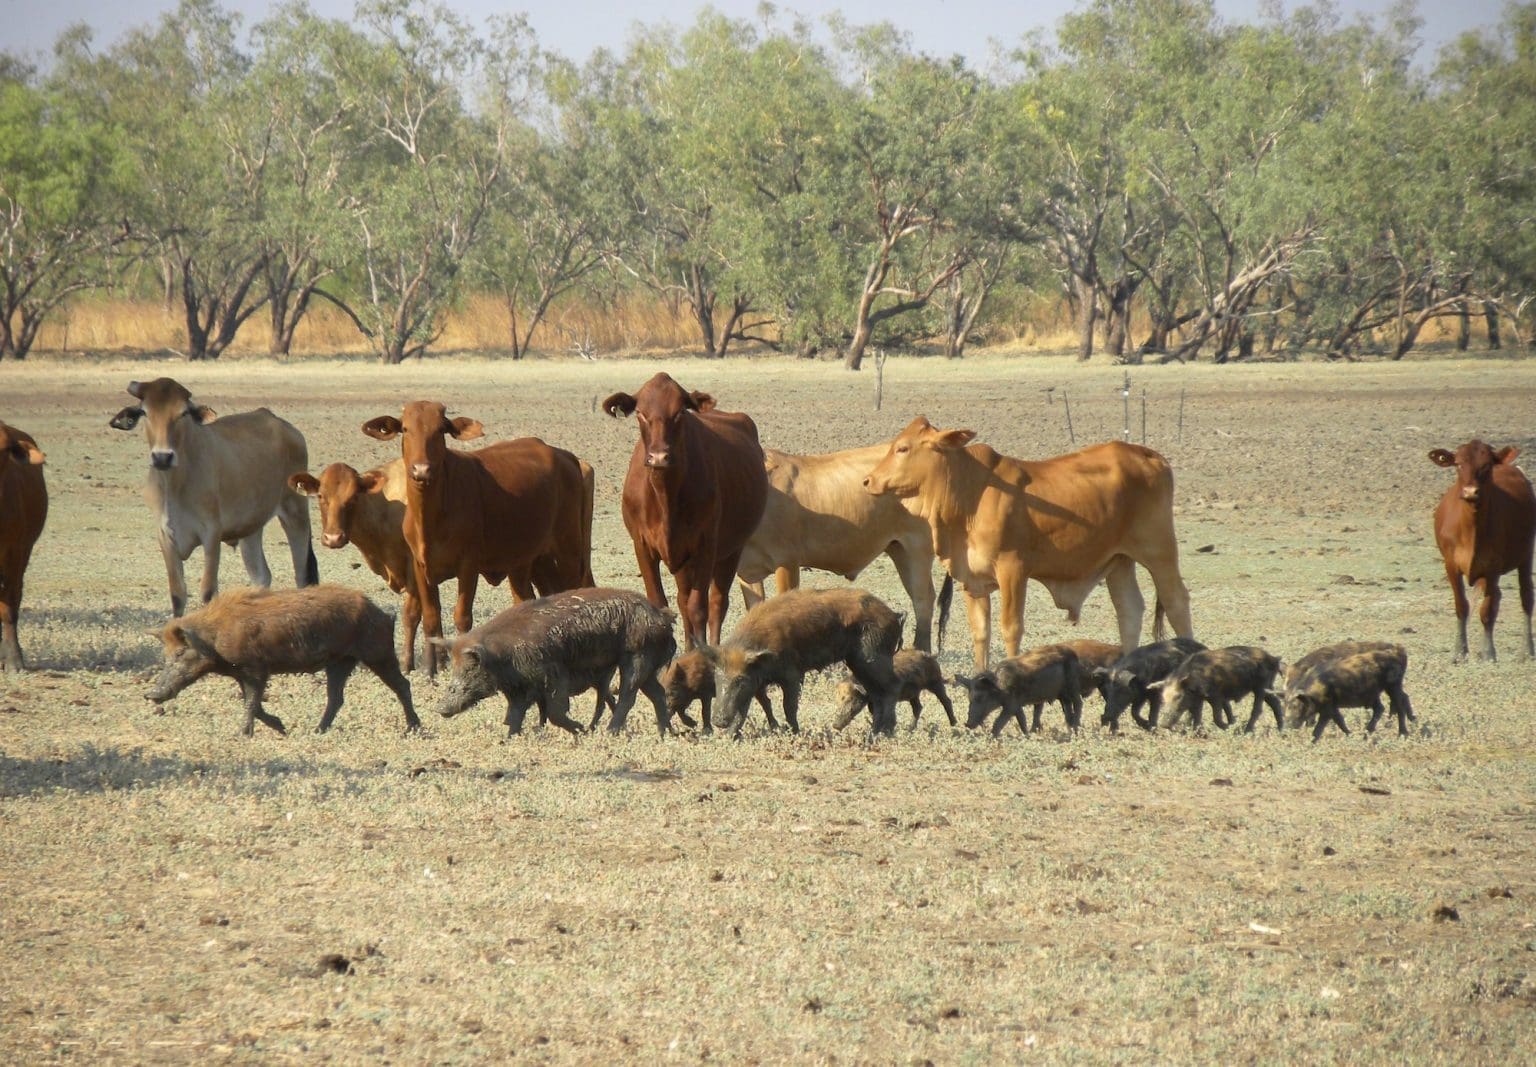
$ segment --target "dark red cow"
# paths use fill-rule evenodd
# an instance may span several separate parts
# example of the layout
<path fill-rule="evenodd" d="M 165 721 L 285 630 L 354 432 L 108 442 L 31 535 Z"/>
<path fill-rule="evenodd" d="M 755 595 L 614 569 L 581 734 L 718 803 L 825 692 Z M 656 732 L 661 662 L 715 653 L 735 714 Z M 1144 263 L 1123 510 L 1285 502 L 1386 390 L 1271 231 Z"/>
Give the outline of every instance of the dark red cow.
<path fill-rule="evenodd" d="M 28 433 L 0 421 L 0 670 L 19 671 L 24 667 L 17 634 L 24 575 L 32 550 L 42 531 L 47 516 L 48 498 L 42 468 L 46 457 Z"/>
<path fill-rule="evenodd" d="M 429 639 L 442 636 L 438 576 L 449 573 L 459 580 L 454 622 L 460 635 L 472 629 L 477 577 L 483 576 L 493 586 L 507 577 L 516 602 L 594 584 L 590 563 L 594 481 L 591 467 L 570 453 L 533 437 L 497 442 L 475 451 L 450 451 L 444 438 L 475 439 L 483 435 L 483 426 L 471 417 L 447 418 L 444 404 L 421 400 L 405 405 L 401 418 L 382 415 L 364 424 L 362 432 L 383 442 L 399 437 L 406 476 L 404 536 L 411 553 L 412 581 L 421 607 L 429 677 L 447 660 L 447 653 Z"/>
<path fill-rule="evenodd" d="M 622 516 L 634 544 L 648 599 L 658 608 L 668 605 L 660 580 L 659 564 L 664 562 L 675 579 L 687 645 L 718 644 L 729 593 L 743 548 L 761 520 L 767 496 L 767 475 L 754 421 L 746 414 L 718 411 L 710 394 L 686 391 L 666 373 L 657 373 L 636 394 L 614 393 L 602 405 L 610 416 L 635 414 L 640 432 L 623 487 Z"/>
<path fill-rule="evenodd" d="M 1435 511 L 1435 534 L 1453 594 L 1457 619 L 1455 658 L 1459 661 L 1468 655 L 1467 622 L 1470 609 L 1464 583 L 1470 582 L 1478 587 L 1483 597 L 1479 613 L 1485 634 L 1481 658 L 1496 659 L 1492 634 L 1501 598 L 1498 583 L 1500 576 L 1514 569 L 1517 573 L 1522 608 L 1525 618 L 1525 655 L 1536 658 L 1532 629 L 1532 615 L 1536 600 L 1532 576 L 1533 548 L 1536 544 L 1536 495 L 1528 478 L 1512 462 L 1519 450 L 1512 445 L 1496 450 L 1475 438 L 1451 452 L 1442 448 L 1429 451 L 1429 458 L 1435 464 L 1456 469 L 1456 482 L 1447 489 Z"/>

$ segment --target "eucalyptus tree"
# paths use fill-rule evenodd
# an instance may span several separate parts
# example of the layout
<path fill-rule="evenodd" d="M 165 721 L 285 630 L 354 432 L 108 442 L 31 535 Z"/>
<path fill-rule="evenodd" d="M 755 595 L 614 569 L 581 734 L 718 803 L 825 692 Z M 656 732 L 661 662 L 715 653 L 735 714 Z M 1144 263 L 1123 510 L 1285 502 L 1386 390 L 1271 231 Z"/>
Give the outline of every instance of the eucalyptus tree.
<path fill-rule="evenodd" d="M 353 113 L 364 143 L 346 168 L 346 233 L 356 249 L 354 309 L 359 325 L 384 363 L 419 355 L 441 335 L 443 313 L 458 293 L 462 271 L 504 178 L 521 110 L 531 90 L 533 43 L 525 22 L 498 19 L 485 40 L 444 6 L 396 0 L 362 0 L 356 11 L 357 32 L 339 40 L 331 56 L 340 102 Z"/>
<path fill-rule="evenodd" d="M 14 58 L 0 55 L 0 359 L 24 359 L 36 342 L 41 325 L 72 295 L 110 282 L 112 258 L 123 237 L 122 219 L 114 214 L 114 183 L 120 162 L 109 128 L 77 110 L 68 94 L 56 84 L 38 80 L 34 72 Z"/>

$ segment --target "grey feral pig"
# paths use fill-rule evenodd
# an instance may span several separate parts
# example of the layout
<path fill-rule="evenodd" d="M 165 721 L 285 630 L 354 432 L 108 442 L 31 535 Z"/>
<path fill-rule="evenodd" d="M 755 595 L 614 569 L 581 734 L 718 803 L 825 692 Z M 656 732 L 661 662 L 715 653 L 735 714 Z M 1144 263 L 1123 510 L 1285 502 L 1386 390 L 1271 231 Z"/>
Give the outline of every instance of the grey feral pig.
<path fill-rule="evenodd" d="M 1021 732 L 1039 732 L 1044 703 L 1057 702 L 1061 706 L 1069 729 L 1076 730 L 1080 727 L 1082 672 L 1075 652 L 1063 643 L 1034 649 L 998 665 L 995 672 L 983 671 L 973 678 L 957 675 L 953 680 L 967 690 L 969 701 L 967 728 L 980 727 L 993 710 L 1002 709 L 993 727 L 993 735 L 998 736 L 1010 718 L 1017 720 Z M 1034 705 L 1032 725 L 1026 725 L 1023 708 L 1030 703 Z"/>
<path fill-rule="evenodd" d="M 869 695 L 875 733 L 895 733 L 895 698 L 898 687 L 891 660 L 901 641 L 902 618 L 872 594 L 853 588 L 821 590 L 797 589 L 776 596 L 755 607 L 720 647 L 702 649 L 725 676 L 721 689 L 719 729 L 729 732 L 740 730 L 751 697 L 768 685 L 777 684 L 782 690 L 785 717 L 792 731 L 799 732 L 798 704 L 804 673 L 843 662 Z"/>
<path fill-rule="evenodd" d="M 1191 716 L 1193 729 L 1201 727 L 1203 705 L 1211 705 L 1214 723 L 1225 730 L 1234 720 L 1231 703 L 1249 695 L 1253 697 L 1252 711 L 1243 731 L 1251 733 L 1266 704 L 1274 714 L 1277 731 L 1283 724 L 1282 706 L 1272 689 L 1279 666 L 1278 658 L 1261 648 L 1250 646 L 1229 646 L 1224 648 L 1197 652 L 1189 656 L 1164 681 L 1151 683 L 1147 688 L 1160 690 L 1162 703 L 1171 710 L 1162 724 L 1171 729 L 1186 713 Z"/>
<path fill-rule="evenodd" d="M 715 668 L 702 651 L 693 649 L 678 657 L 663 670 L 661 677 L 669 714 L 676 716 L 691 730 L 699 725 L 686 713 L 686 709 L 696 700 L 700 702 L 704 732 L 713 732 L 711 705 L 717 693 Z M 781 727 L 774 715 L 765 690 L 759 690 L 755 697 L 767 717 L 770 730 L 777 731 Z"/>
<path fill-rule="evenodd" d="M 158 704 L 168 701 L 199 678 L 212 673 L 232 677 L 239 683 L 247 710 L 243 733 L 251 737 L 257 720 L 281 733 L 287 733 L 282 721 L 262 709 L 265 688 L 271 675 L 327 672 L 327 702 L 317 730 L 328 730 L 342 704 L 345 681 L 360 662 L 394 692 L 403 707 L 408 731 L 420 728 L 408 683 L 400 669 L 394 649 L 394 619 L 356 590 L 324 584 L 291 589 L 242 588 L 219 595 L 202 609 L 168 623 L 162 632 L 166 660 L 160 676 L 147 698 Z"/>
<path fill-rule="evenodd" d="M 921 713 L 920 694 L 925 691 L 933 694 L 943 708 L 952 727 L 957 724 L 952 705 L 945 689 L 942 671 L 936 658 L 931 654 L 915 649 L 897 651 L 892 660 L 893 668 L 899 687 L 895 701 L 909 703 L 913 711 L 912 728 L 916 729 Z M 837 730 L 844 729 L 869 703 L 867 693 L 856 681 L 845 680 L 837 687 L 836 698 L 838 713 L 835 721 Z"/>
<path fill-rule="evenodd" d="M 644 693 L 654 705 L 659 732 L 665 737 L 670 721 L 657 672 L 674 655 L 673 613 L 653 607 L 643 595 L 618 589 L 589 588 L 568 591 L 516 604 L 479 626 L 442 645 L 450 649 L 454 673 L 436 709 L 444 717 L 454 717 L 498 690 L 507 699 L 506 723 L 510 736 L 521 732 L 527 709 L 536 703 L 543 718 L 575 734 L 582 729 L 569 715 L 571 697 L 589 688 L 598 690 L 600 704 L 615 670 L 620 673 L 609 730 L 621 732 L 638 693 Z"/>
<path fill-rule="evenodd" d="M 1374 731 L 1384 712 L 1381 699 L 1383 692 L 1389 696 L 1393 712 L 1398 717 L 1399 735 L 1407 736 L 1407 722 L 1414 717 L 1409 699 L 1402 686 L 1407 666 L 1407 653 L 1400 645 L 1387 649 L 1365 651 L 1316 663 L 1297 683 L 1289 698 L 1293 726 L 1299 726 L 1315 714 L 1317 722 L 1312 736 L 1315 744 L 1331 720 L 1345 733 L 1349 732 L 1339 709 L 1343 707 L 1369 707 L 1374 711 L 1366 729 Z"/>
<path fill-rule="evenodd" d="M 1104 686 L 1105 709 L 1100 721 L 1117 732 L 1121 717 L 1128 707 L 1137 726 L 1150 730 L 1155 727 L 1162 702 L 1160 690 L 1150 688 L 1150 684 L 1165 679 L 1190 655 L 1205 650 L 1204 644 L 1189 638 L 1180 637 L 1139 647 L 1124 655 L 1111 666 L 1095 673 L 1095 680 Z M 1150 705 L 1150 715 L 1142 715 L 1143 705 Z"/>
<path fill-rule="evenodd" d="M 1401 646 L 1391 642 L 1347 640 L 1315 649 L 1288 666 L 1283 697 L 1287 699 L 1298 683 L 1318 664 L 1363 652 L 1400 650 Z"/>

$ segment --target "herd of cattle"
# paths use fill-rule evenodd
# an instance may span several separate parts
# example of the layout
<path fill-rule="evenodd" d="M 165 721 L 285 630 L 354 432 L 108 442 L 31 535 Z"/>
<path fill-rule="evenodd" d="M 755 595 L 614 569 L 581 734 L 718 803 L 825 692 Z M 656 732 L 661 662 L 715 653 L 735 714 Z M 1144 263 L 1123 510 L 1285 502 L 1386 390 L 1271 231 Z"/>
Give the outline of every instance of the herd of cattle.
<path fill-rule="evenodd" d="M 1040 730 L 1043 706 L 1058 703 L 1070 730 L 1079 728 L 1086 693 L 1103 695 L 1102 723 L 1116 730 L 1126 709 L 1144 729 L 1189 718 L 1197 729 L 1207 704 L 1218 728 L 1233 724 L 1232 702 L 1252 697 L 1249 731 L 1268 707 L 1280 728 L 1288 701 L 1293 722 L 1346 728 L 1340 707 L 1371 707 L 1376 728 L 1386 696 L 1403 734 L 1414 713 L 1403 687 L 1407 653 L 1395 643 L 1347 642 L 1319 649 L 1292 664 L 1278 692 L 1279 660 L 1259 647 L 1206 648 L 1194 639 L 1188 593 L 1179 571 L 1170 466 L 1149 448 L 1113 442 L 1043 461 L 1017 460 L 918 417 L 891 442 L 826 455 L 798 456 L 761 448 L 754 421 L 661 374 L 602 403 L 609 416 L 635 416 L 639 433 L 622 489 L 622 518 L 633 542 L 645 593 L 596 587 L 591 565 L 595 472 L 585 460 L 531 437 L 461 451 L 446 442 L 482 437 L 481 424 L 423 400 L 363 424 L 367 436 L 400 443 L 400 457 L 366 473 L 336 462 L 312 476 L 301 432 L 266 409 L 219 418 L 172 378 L 128 384 L 135 401 L 109 421 L 118 430 L 144 423 L 150 451 L 146 497 L 156 515 L 174 617 L 164 628 L 165 666 L 148 698 L 161 703 L 208 673 L 235 677 L 245 698 L 247 735 L 257 722 L 284 729 L 262 706 L 270 675 L 326 671 L 327 701 L 319 729 L 332 725 L 349 675 L 361 662 L 398 696 L 409 730 L 419 727 L 408 680 L 420 625 L 429 677 L 451 661 L 438 711 L 448 717 L 499 691 L 514 734 L 535 705 L 542 720 L 575 732 L 571 697 L 594 690 L 593 730 L 606 712 L 619 732 L 639 694 L 650 699 L 662 735 L 699 700 L 704 730 L 740 731 L 754 698 L 777 728 L 767 690 L 778 687 L 787 726 L 797 731 L 800 688 L 807 672 L 842 663 L 852 676 L 837 692 L 839 729 L 868 709 L 875 733 L 894 733 L 898 702 L 912 705 L 914 725 L 929 692 L 958 726 L 930 640 L 937 602 L 941 635 L 955 583 L 966 596 L 977 674 L 951 679 L 968 694 L 967 726 Z M 1468 581 L 1482 591 L 1483 656 L 1492 658 L 1501 574 L 1517 571 L 1528 656 L 1536 655 L 1532 634 L 1536 493 L 1512 461 L 1517 451 L 1473 441 L 1429 456 L 1457 474 L 1435 511 L 1435 531 L 1456 605 L 1456 657 L 1467 655 Z M 42 453 L 33 437 L 0 421 L 0 668 L 22 669 L 17 627 L 24 571 L 48 512 Z M 1021 652 L 1025 588 L 1038 580 L 1074 621 L 1087 595 L 1103 581 L 1117 616 L 1120 642 L 1074 641 Z M 317 499 L 326 548 L 356 545 L 367 565 L 403 597 L 398 655 L 390 616 L 357 591 L 319 583 L 306 496 Z M 852 580 L 879 554 L 890 556 L 913 606 L 915 648 L 902 650 L 902 618 L 872 594 L 855 589 L 797 590 L 801 568 L 826 569 Z M 298 589 L 274 593 L 261 542 L 264 526 L 275 514 L 289 540 Z M 472 611 L 478 581 L 509 582 L 515 605 L 477 628 Z M 237 545 L 254 586 L 216 597 L 220 545 Z M 1150 573 L 1157 598 L 1153 645 L 1140 646 L 1144 608 L 1135 565 Z M 189 614 L 183 561 L 203 548 L 202 608 Z M 1006 660 L 989 671 L 992 590 L 999 591 Z M 457 578 L 456 639 L 444 640 L 438 585 Z M 731 588 L 739 582 L 749 611 L 728 640 L 720 641 Z M 668 611 L 661 564 L 676 580 L 678 615 Z M 939 597 L 931 577 L 935 556 L 949 572 Z M 764 600 L 763 580 L 772 573 L 780 595 Z M 673 629 L 680 615 L 685 651 L 680 657 Z M 1165 616 L 1178 636 L 1161 640 Z"/>

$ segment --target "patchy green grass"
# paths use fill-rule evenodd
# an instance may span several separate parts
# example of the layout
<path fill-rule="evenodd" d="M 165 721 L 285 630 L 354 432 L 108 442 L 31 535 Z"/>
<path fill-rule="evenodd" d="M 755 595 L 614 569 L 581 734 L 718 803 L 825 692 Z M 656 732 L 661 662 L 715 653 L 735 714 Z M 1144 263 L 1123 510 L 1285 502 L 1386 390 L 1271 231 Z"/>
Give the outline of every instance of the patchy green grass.
<path fill-rule="evenodd" d="M 887 742 L 829 733 L 833 675 L 807 686 L 802 737 L 656 740 L 642 708 L 626 738 L 536 732 L 507 743 L 491 705 L 407 739 L 391 694 L 360 672 L 332 734 L 314 736 L 324 686 L 310 677 L 274 681 L 268 704 L 295 732 L 243 740 L 235 686 L 211 679 L 157 713 L 143 698 L 168 600 L 149 515 L 140 498 L 144 439 L 106 428 L 129 378 L 169 372 L 225 413 L 266 403 L 307 433 L 313 469 L 338 458 L 366 467 L 393 454 L 357 431 L 362 420 L 429 396 L 484 421 L 491 437 L 536 433 L 593 461 L 599 475 L 594 570 L 602 582 L 638 588 L 617 495 L 635 427 L 596 414 L 593 399 L 640 384 L 658 365 L 640 361 L 508 364 L 468 360 L 387 368 L 344 362 L 213 365 L 43 362 L 6 366 L 3 418 L 34 433 L 47 454 L 53 512 L 30 574 L 21 639 L 34 671 L 0 678 L 0 1048 L 12 1059 L 168 1060 L 386 1056 L 398 1060 L 781 1059 L 992 1062 L 1019 1058 L 1518 1062 L 1528 1058 L 1536 1000 L 1536 667 L 1516 660 L 1517 600 L 1508 584 L 1498 664 L 1450 664 L 1450 604 L 1429 521 L 1445 476 L 1424 454 L 1474 435 L 1535 450 L 1536 365 L 1500 362 L 1156 368 L 1133 372 L 1133 437 L 1146 387 L 1149 443 L 1167 452 L 1179 476 L 1179 527 L 1198 634 L 1210 644 L 1263 643 L 1288 658 L 1340 637 L 1400 639 L 1409 649 L 1417 734 L 1330 735 L 1313 747 L 1303 733 L 1066 735 L 1056 714 L 1038 739 L 953 733 L 930 701 L 920 730 Z M 914 414 L 973 427 L 1004 452 L 1038 456 L 1068 449 L 1063 390 L 1079 444 L 1120 433 L 1122 371 L 1053 359 L 889 362 L 883 412 L 872 411 L 872 375 L 786 360 L 669 364 L 682 381 L 756 415 L 766 444 L 809 452 L 890 437 Z M 1027 622 L 1031 642 L 1114 632 L 1106 597 L 1095 593 L 1076 632 L 1037 590 Z M 322 575 L 391 599 L 350 550 L 319 553 Z M 902 607 L 893 570 L 879 562 L 860 582 Z M 945 666 L 965 665 L 964 613 L 957 610 Z M 267 552 L 280 585 L 292 581 L 275 523 Z M 508 603 L 495 589 L 480 595 L 481 618 Z M 244 582 L 237 553 L 227 552 L 224 584 Z M 430 714 L 433 687 L 416 678 L 417 703 Z"/>

